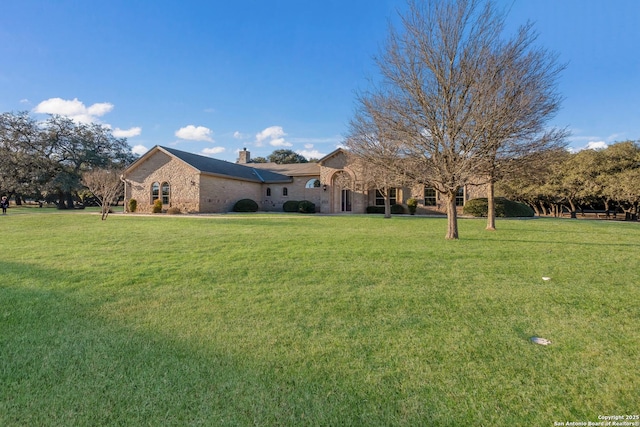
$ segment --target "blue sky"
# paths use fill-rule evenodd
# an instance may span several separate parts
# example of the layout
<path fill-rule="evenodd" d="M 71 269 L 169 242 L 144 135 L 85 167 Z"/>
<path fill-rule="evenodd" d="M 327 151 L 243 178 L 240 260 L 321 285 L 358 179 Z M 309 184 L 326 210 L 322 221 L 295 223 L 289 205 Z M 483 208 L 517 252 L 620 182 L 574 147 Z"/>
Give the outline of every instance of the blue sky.
<path fill-rule="evenodd" d="M 276 149 L 287 148 L 309 157 L 322 157 L 340 145 L 355 107 L 355 92 L 366 89 L 377 74 L 372 58 L 384 43 L 390 21 L 397 20 L 397 12 L 405 9 L 405 0 L 213 0 L 209 1 L 51 0 L 3 0 L 0 18 L 0 112 L 30 110 L 35 117 L 47 118 L 46 113 L 64 114 L 85 121 L 97 121 L 111 127 L 117 136 L 125 136 L 138 154 L 158 144 L 233 161 L 244 146 L 254 156 L 266 156 Z M 570 145 L 576 149 L 602 146 L 617 141 L 640 138 L 640 0 L 499 0 L 497 4 L 510 10 L 507 20 L 509 32 L 531 19 L 539 33 L 538 44 L 556 52 L 567 67 L 559 80 L 559 90 L 565 99 L 560 113 L 550 124 L 571 129 Z"/>

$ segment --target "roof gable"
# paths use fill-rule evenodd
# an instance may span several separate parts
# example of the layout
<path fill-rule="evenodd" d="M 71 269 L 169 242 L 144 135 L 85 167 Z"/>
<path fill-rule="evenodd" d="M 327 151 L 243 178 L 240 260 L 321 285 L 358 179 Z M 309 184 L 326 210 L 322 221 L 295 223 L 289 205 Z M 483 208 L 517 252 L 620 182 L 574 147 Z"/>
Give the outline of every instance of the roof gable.
<path fill-rule="evenodd" d="M 322 165 L 323 163 L 332 158 L 340 155 L 345 156 L 345 150 L 342 148 L 337 148 L 337 149 L 328 154 L 319 160 L 318 163 Z"/>

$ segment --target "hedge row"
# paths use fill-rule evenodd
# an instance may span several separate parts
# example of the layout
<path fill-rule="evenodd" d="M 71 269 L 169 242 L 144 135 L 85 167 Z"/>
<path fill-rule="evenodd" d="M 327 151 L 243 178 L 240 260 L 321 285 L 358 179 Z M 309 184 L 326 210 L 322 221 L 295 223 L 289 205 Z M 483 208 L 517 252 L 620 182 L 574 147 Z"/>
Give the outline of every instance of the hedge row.
<path fill-rule="evenodd" d="M 365 211 L 369 214 L 384 214 L 385 212 L 385 207 L 383 206 L 368 206 Z M 392 214 L 398 215 L 399 214 L 405 214 L 406 212 L 404 206 L 400 204 L 393 204 L 390 209 Z"/>
<path fill-rule="evenodd" d="M 306 200 L 301 201 L 289 201 L 285 202 L 282 209 L 286 212 L 315 213 L 316 209 L 315 204 Z M 258 204 L 254 201 L 250 199 L 244 199 L 237 201 L 233 208 L 233 212 L 256 212 L 258 209 Z"/>
<path fill-rule="evenodd" d="M 525 204 L 509 200 L 505 198 L 499 197 L 494 199 L 495 213 L 496 217 L 533 217 L 534 213 L 533 209 Z M 486 217 L 488 213 L 488 198 L 478 198 L 467 201 L 463 209 L 463 214 L 470 215 L 476 217 Z"/>

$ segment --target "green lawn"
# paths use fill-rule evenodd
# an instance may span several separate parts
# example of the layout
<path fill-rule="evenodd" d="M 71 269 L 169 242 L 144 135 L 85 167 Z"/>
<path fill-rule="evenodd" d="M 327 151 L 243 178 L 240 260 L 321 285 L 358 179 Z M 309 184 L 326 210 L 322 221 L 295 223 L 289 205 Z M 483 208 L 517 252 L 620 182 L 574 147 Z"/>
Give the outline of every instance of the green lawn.
<path fill-rule="evenodd" d="M 60 213 L 11 208 L 8 216 L 1 216 L 0 291 L 0 426 L 83 426 L 87 425 L 218 426 L 270 425 L 435 426 L 550 426 L 559 421 L 597 422 L 599 415 L 640 414 L 640 223 L 543 219 L 498 221 L 498 232 L 486 232 L 484 220 L 460 220 L 460 241 L 445 241 L 446 219 L 411 217 L 268 215 L 223 215 L 214 217 L 110 215 L 107 221 L 87 212 Z M 550 346 L 535 345 L 528 340 L 535 335 L 553 340 Z"/>

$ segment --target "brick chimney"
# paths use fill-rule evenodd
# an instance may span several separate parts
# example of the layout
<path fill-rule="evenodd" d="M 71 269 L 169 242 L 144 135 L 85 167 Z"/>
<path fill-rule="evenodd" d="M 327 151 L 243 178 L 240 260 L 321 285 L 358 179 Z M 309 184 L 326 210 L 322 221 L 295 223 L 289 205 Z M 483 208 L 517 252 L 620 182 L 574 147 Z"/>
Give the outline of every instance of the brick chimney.
<path fill-rule="evenodd" d="M 246 164 L 251 162 L 250 156 L 250 152 L 245 148 L 244 147 L 242 152 L 241 150 L 239 153 L 239 158 L 237 162 L 237 163 L 242 164 Z"/>

